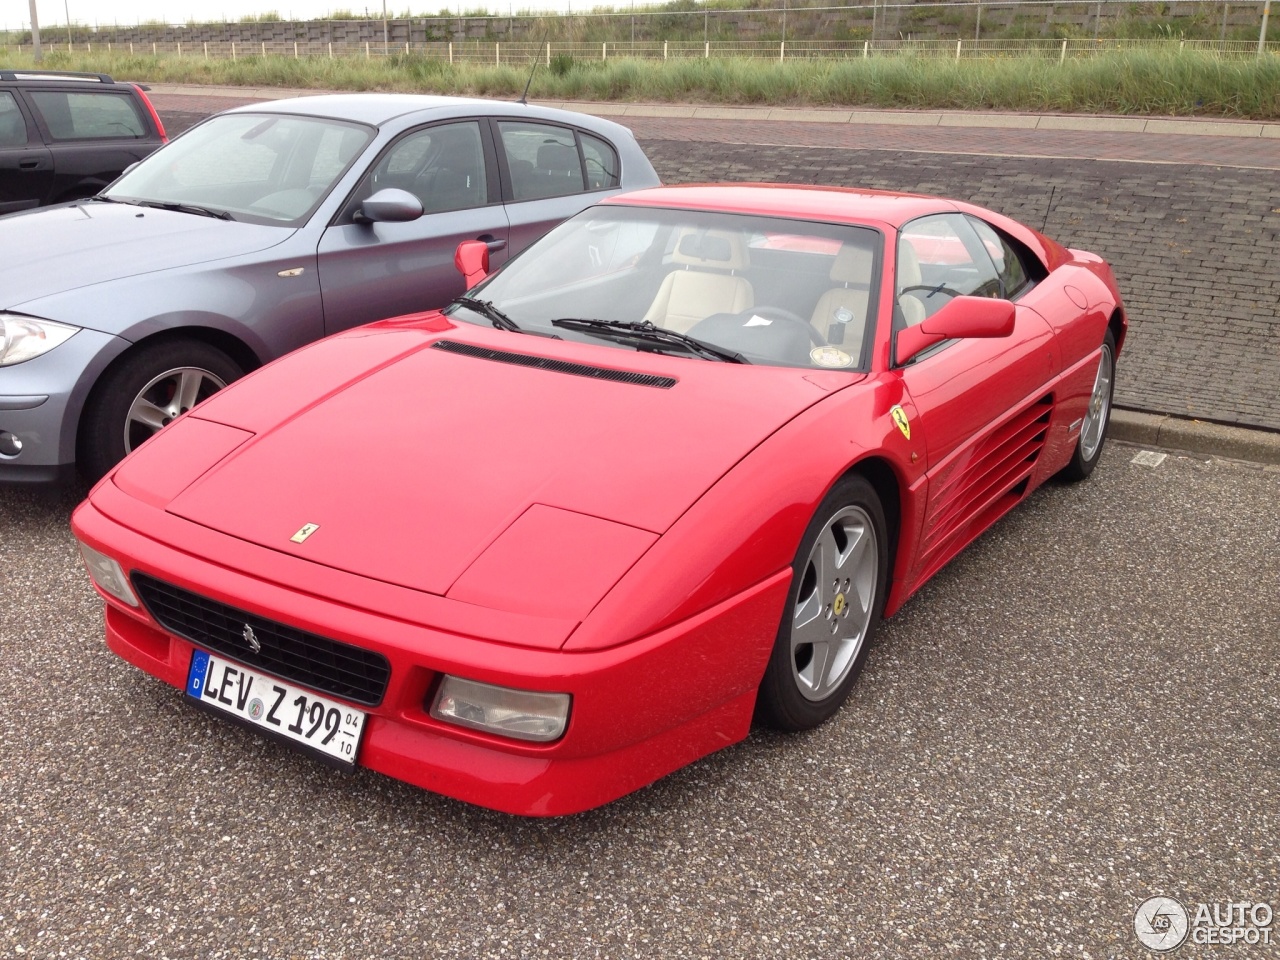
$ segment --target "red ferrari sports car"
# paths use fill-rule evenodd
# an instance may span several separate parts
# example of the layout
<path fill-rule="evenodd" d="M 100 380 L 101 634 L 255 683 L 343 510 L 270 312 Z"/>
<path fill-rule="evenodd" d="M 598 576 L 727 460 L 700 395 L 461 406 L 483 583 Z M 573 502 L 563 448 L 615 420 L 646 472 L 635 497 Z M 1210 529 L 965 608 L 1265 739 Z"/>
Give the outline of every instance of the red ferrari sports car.
<path fill-rule="evenodd" d="M 786 186 L 724 185 L 660 188 L 614 197 L 569 220 L 489 277 L 484 243 L 462 243 L 456 257 L 470 290 L 443 310 L 382 321 L 310 345 L 220 392 L 143 445 L 94 489 L 72 518 L 92 580 L 106 600 L 107 644 L 120 655 L 205 707 L 343 767 L 363 766 L 471 803 L 525 815 L 564 815 L 608 802 L 747 735 L 753 716 L 788 731 L 817 726 L 839 709 L 865 660 L 873 631 L 959 550 L 1051 476 L 1088 477 L 1102 451 L 1126 314 L 1108 265 L 973 204 L 922 196 Z"/>

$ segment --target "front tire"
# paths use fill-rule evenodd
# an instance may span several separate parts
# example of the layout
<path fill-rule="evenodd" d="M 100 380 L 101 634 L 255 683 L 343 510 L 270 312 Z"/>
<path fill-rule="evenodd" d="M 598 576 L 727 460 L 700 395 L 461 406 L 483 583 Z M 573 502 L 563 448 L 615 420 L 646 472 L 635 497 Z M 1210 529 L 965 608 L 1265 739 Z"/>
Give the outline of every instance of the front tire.
<path fill-rule="evenodd" d="M 223 352 L 203 342 L 192 340 L 171 340 L 140 347 L 107 372 L 91 392 L 81 424 L 77 455 L 80 471 L 89 481 L 97 481 L 121 459 L 168 423 L 242 375 L 242 369 Z"/>
<path fill-rule="evenodd" d="M 867 657 L 870 639 L 882 617 L 888 574 L 888 539 L 882 506 L 869 481 L 858 475 L 851 475 L 839 481 L 821 502 L 803 537 L 793 563 L 793 580 L 769 663 L 758 695 L 758 717 L 770 726 L 787 731 L 809 730 L 828 720 L 844 702 Z"/>
<path fill-rule="evenodd" d="M 1110 418 L 1115 375 L 1115 340 L 1109 329 L 1104 338 L 1099 363 L 1085 416 L 1082 421 L 1079 435 L 1071 460 L 1058 476 L 1069 482 L 1083 481 L 1092 473 L 1100 459 L 1105 440 Z"/>

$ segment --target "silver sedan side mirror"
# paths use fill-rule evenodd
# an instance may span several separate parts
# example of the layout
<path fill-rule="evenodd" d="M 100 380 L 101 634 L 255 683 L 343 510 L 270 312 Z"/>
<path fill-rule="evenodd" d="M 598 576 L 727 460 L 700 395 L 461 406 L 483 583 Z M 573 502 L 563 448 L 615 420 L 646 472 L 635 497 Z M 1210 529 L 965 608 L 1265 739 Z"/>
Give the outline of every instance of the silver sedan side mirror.
<path fill-rule="evenodd" d="M 353 218 L 357 223 L 388 222 L 406 222 L 415 220 L 422 216 L 424 211 L 421 201 L 413 194 L 399 188 L 386 188 L 377 191 L 363 201 Z"/>

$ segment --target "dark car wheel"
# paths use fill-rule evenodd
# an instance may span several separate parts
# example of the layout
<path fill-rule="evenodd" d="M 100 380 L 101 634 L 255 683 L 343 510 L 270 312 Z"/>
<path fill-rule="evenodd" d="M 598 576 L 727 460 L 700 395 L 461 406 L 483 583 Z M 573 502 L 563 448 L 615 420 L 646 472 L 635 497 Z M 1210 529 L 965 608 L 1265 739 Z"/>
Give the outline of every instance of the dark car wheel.
<path fill-rule="evenodd" d="M 1104 338 L 1100 360 L 1085 416 L 1082 421 L 1076 446 L 1071 460 L 1058 476 L 1068 481 L 1081 481 L 1092 473 L 1100 458 L 1109 423 L 1114 385 L 1115 361 L 1115 342 L 1112 334 L 1109 330 Z"/>
<path fill-rule="evenodd" d="M 852 475 L 841 480 L 822 501 L 804 535 L 793 564 L 793 580 L 771 657 L 759 691 L 758 716 L 777 729 L 795 731 L 813 728 L 830 718 L 844 702 L 867 656 L 869 642 L 883 611 L 888 571 L 888 546 L 884 512 L 874 489 L 862 476 Z"/>
<path fill-rule="evenodd" d="M 88 400 L 79 435 L 78 464 L 86 479 L 97 480 L 117 462 L 168 423 L 242 375 L 242 370 L 225 353 L 201 341 L 173 340 L 142 347 L 126 357 L 103 376 Z"/>

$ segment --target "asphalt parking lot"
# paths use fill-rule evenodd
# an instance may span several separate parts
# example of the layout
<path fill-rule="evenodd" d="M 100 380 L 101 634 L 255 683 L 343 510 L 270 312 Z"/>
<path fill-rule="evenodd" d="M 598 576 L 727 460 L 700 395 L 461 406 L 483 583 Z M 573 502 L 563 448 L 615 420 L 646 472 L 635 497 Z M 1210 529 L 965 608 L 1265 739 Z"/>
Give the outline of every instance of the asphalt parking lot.
<path fill-rule="evenodd" d="M 1041 489 L 940 574 L 883 629 L 850 702 L 830 725 L 798 737 L 755 731 L 748 740 L 596 812 L 550 821 L 517 820 L 428 794 L 365 771 L 346 776 L 184 705 L 179 694 L 119 661 L 103 645 L 100 604 L 85 579 L 66 523 L 75 497 L 0 489 L 0 954 L 36 957 L 665 957 L 1142 957 L 1132 926 L 1137 904 L 1158 893 L 1196 902 L 1267 901 L 1280 912 L 1280 563 L 1280 469 L 1172 456 L 1155 468 L 1130 462 L 1138 449 L 1112 443 L 1089 483 Z M 1178 957 L 1276 957 L 1280 946 L 1187 947 Z"/>

